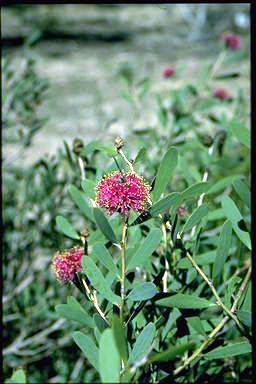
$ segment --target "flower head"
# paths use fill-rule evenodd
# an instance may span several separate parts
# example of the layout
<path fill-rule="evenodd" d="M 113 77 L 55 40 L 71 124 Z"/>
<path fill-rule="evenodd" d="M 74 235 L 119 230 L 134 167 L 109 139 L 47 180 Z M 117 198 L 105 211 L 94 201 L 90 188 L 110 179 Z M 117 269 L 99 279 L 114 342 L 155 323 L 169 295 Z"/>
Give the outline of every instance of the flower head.
<path fill-rule="evenodd" d="M 166 78 L 173 77 L 171 76 L 175 75 L 176 71 L 175 68 L 171 67 L 166 67 L 163 72 L 163 76 Z"/>
<path fill-rule="evenodd" d="M 227 47 L 234 51 L 240 49 L 241 45 L 239 36 L 236 35 L 230 32 L 224 32 L 221 38 L 221 39 Z"/>
<path fill-rule="evenodd" d="M 75 277 L 75 272 L 82 272 L 82 268 L 81 261 L 82 257 L 84 254 L 84 247 L 75 247 L 68 250 L 61 252 L 60 251 L 55 254 L 52 263 L 52 268 L 58 280 L 63 283 L 73 282 Z"/>
<path fill-rule="evenodd" d="M 127 215 L 131 209 L 137 212 L 143 212 L 149 201 L 150 186 L 146 183 L 142 177 L 133 172 L 123 173 L 116 171 L 104 177 L 96 186 L 97 194 L 96 203 L 107 211 L 107 213 L 111 215 L 117 211 L 123 215 Z"/>
<path fill-rule="evenodd" d="M 221 100 L 232 100 L 232 98 L 224 88 L 219 88 L 214 91 L 213 96 Z"/>

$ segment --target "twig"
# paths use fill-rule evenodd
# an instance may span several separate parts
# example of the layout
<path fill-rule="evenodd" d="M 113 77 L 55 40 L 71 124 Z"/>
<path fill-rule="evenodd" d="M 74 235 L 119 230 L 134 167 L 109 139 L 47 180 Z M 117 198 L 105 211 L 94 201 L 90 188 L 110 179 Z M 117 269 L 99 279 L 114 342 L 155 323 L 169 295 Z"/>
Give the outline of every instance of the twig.
<path fill-rule="evenodd" d="M 209 336 L 202 344 L 189 358 L 184 361 L 183 365 L 177 368 L 174 372 L 174 376 L 178 375 L 181 372 L 193 361 L 201 355 L 202 351 L 210 345 L 215 339 L 224 326 L 230 319 L 231 318 L 227 315 L 226 315 L 215 329 L 211 332 Z M 236 312 L 237 307 L 242 295 L 246 288 L 249 282 L 251 275 L 251 266 L 250 266 L 242 284 L 241 285 L 239 290 L 236 296 L 232 307 L 230 311 L 232 313 Z"/>

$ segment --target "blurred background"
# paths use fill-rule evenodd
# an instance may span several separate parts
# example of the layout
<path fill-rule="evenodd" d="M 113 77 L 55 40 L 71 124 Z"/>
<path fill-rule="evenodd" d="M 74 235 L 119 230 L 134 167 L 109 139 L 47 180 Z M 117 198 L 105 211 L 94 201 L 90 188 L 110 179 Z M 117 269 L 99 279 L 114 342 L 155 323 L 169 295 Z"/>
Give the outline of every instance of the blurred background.
<path fill-rule="evenodd" d="M 72 246 L 73 242 L 56 232 L 55 216 L 60 213 L 75 223 L 81 223 L 81 216 L 67 194 L 67 186 L 72 183 L 80 187 L 80 173 L 70 168 L 67 161 L 75 137 L 81 138 L 85 145 L 96 138 L 105 143 L 120 135 L 132 142 L 133 135 L 148 128 L 159 129 L 156 97 L 167 89 L 180 90 L 186 84 L 195 85 L 215 61 L 222 47 L 220 39 L 223 32 L 230 31 L 241 37 L 241 50 L 235 53 L 236 57 L 226 68 L 228 72 L 240 72 L 239 77 L 235 77 L 225 83 L 228 92 L 234 95 L 242 92 L 241 100 L 245 100 L 245 115 L 248 123 L 250 110 L 250 4 L 238 4 L 190 4 L 108 5 L 76 4 L 54 5 L 10 5 L 1 7 L 2 56 L 3 196 L 4 216 L 3 299 L 3 335 L 4 379 L 10 377 L 14 369 L 24 366 L 30 383 L 55 383 L 94 382 L 94 372 L 86 362 L 69 334 L 78 327 L 60 318 L 54 309 L 57 304 L 66 302 L 66 296 L 78 294 L 68 287 L 58 285 L 50 269 L 51 258 L 55 250 Z M 176 78 L 165 79 L 163 72 L 168 67 L 176 69 Z M 215 81 L 216 86 L 222 86 L 223 81 Z M 141 87 L 142 91 L 137 99 L 137 91 Z M 63 139 L 67 143 L 63 152 Z M 247 159 L 246 166 L 248 171 L 249 163 Z"/>

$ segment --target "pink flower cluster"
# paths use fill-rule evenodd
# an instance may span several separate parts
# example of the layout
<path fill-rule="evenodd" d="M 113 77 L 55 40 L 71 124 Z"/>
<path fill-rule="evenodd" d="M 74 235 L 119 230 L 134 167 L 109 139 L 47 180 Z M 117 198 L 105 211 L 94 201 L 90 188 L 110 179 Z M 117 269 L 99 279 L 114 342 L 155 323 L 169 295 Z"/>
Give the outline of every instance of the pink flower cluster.
<path fill-rule="evenodd" d="M 219 88 L 214 91 L 213 96 L 221 100 L 232 100 L 232 96 L 229 95 L 227 91 L 223 88 Z"/>
<path fill-rule="evenodd" d="M 221 39 L 227 47 L 234 51 L 240 49 L 241 45 L 239 36 L 236 35 L 230 32 L 224 32 Z"/>
<path fill-rule="evenodd" d="M 163 72 L 164 79 L 165 78 L 169 78 L 173 76 L 173 74 L 174 76 L 176 72 L 175 68 L 171 67 L 166 67 Z"/>
<path fill-rule="evenodd" d="M 137 212 L 143 212 L 148 203 L 150 194 L 150 186 L 146 183 L 142 177 L 133 172 L 123 173 L 117 171 L 103 177 L 103 178 L 96 186 L 97 195 L 96 202 L 100 207 L 105 209 L 110 216 L 116 212 L 118 212 L 123 215 L 127 215 L 131 209 Z"/>
<path fill-rule="evenodd" d="M 75 247 L 65 251 L 61 252 L 57 252 L 54 257 L 52 263 L 52 268 L 58 280 L 62 283 L 66 283 L 74 281 L 76 271 L 77 272 L 82 272 L 82 268 L 81 261 L 83 254 L 84 256 L 84 251 L 83 247 Z"/>

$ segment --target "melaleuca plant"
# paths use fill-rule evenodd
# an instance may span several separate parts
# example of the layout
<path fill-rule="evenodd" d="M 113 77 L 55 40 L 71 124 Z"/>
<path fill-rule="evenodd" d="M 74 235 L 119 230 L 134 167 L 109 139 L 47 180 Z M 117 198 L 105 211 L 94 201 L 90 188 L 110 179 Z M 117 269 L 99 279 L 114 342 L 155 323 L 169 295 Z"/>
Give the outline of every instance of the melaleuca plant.
<path fill-rule="evenodd" d="M 248 363 L 251 350 L 250 291 L 251 266 L 250 259 L 251 243 L 248 229 L 249 189 L 246 183 L 235 177 L 212 183 L 206 168 L 201 180 L 183 189 L 175 186 L 175 178 L 179 172 L 178 166 L 182 159 L 175 146 L 168 147 L 154 173 L 145 175 L 143 169 L 144 152 L 139 151 L 133 160 L 129 154 L 129 149 L 122 138 L 118 137 L 111 148 L 95 141 L 82 148 L 79 152 L 82 190 L 74 185 L 67 187 L 71 197 L 80 210 L 84 220 L 74 226 L 64 217 L 59 215 L 56 219 L 58 230 L 74 240 L 74 245 L 71 249 L 58 251 L 53 257 L 52 268 L 59 282 L 78 288 L 81 293 L 80 300 L 70 296 L 65 304 L 56 305 L 56 310 L 61 316 L 79 323 L 80 329 L 73 333 L 74 340 L 81 350 L 92 370 L 92 382 L 193 382 L 210 374 L 223 375 L 223 359 L 238 358 Z M 95 174 L 85 172 L 85 157 L 96 151 L 101 163 L 95 162 Z M 216 141 L 212 142 L 210 153 L 211 157 L 218 156 Z M 228 196 L 234 190 L 237 195 Z"/>

